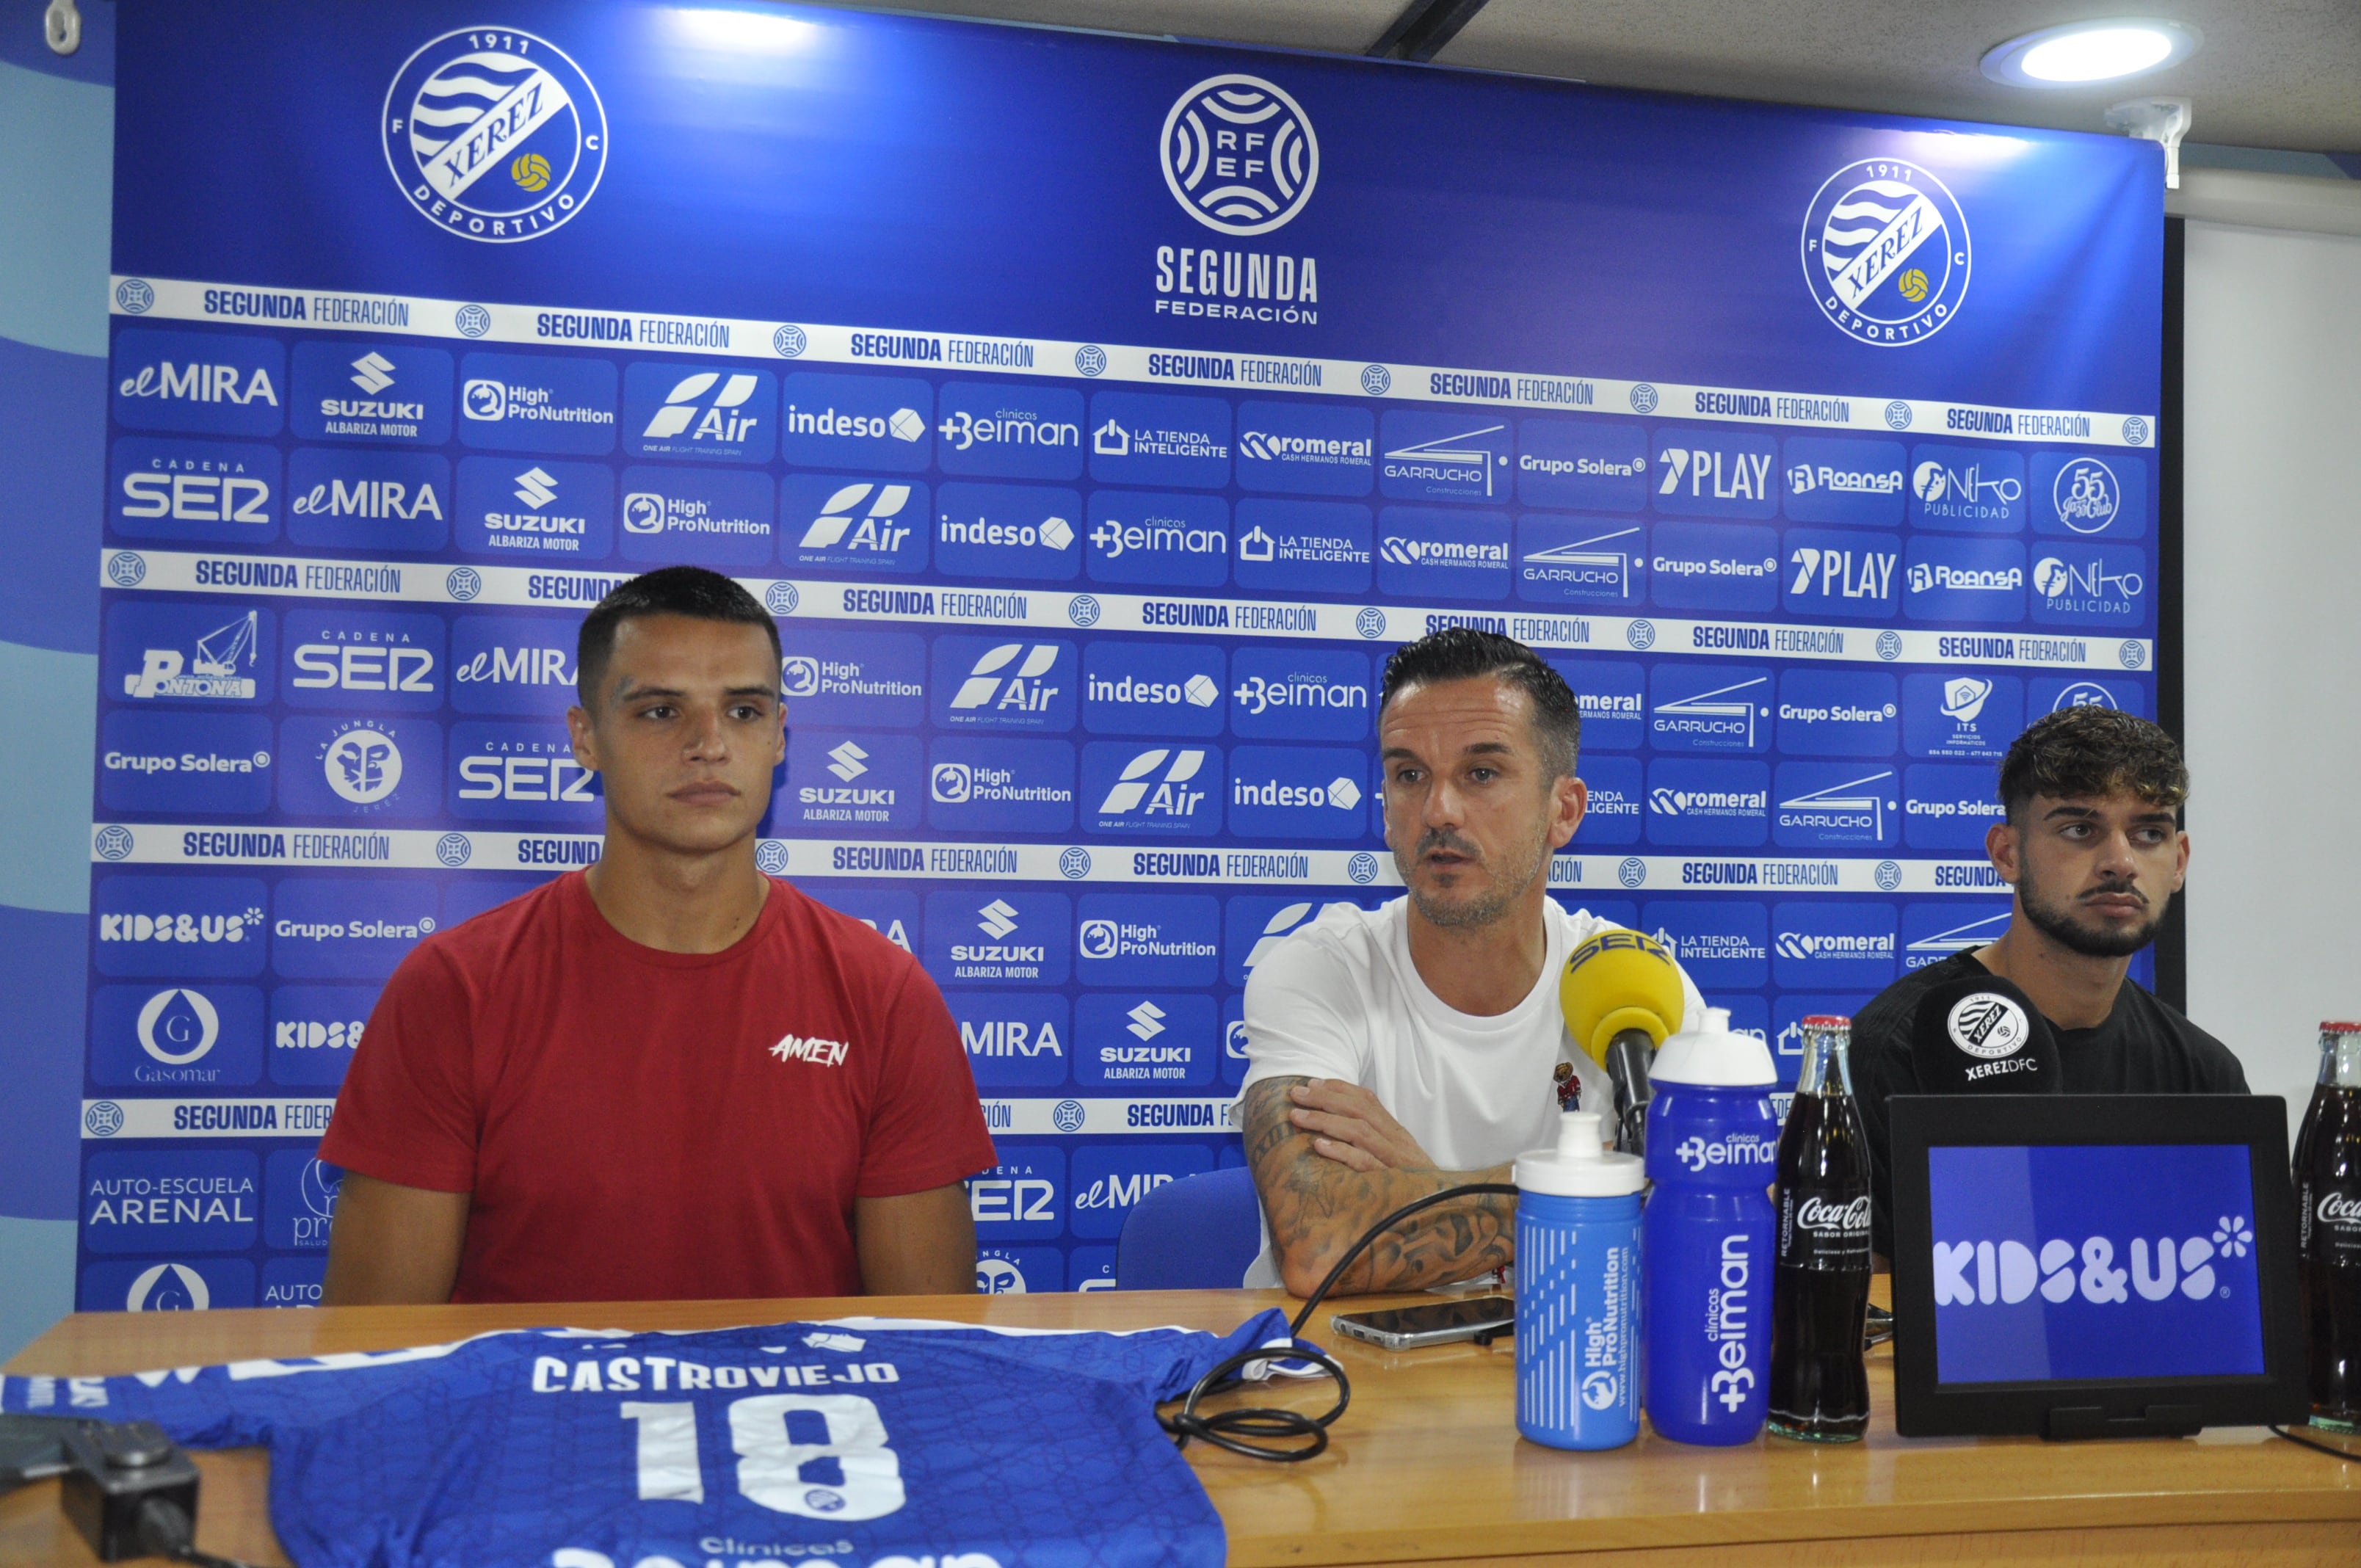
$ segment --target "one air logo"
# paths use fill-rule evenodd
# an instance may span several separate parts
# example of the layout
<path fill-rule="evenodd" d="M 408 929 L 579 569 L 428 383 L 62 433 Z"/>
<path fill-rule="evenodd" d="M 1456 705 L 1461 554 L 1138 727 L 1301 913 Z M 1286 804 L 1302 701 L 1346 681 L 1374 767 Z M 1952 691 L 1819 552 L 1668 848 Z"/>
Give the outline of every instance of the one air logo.
<path fill-rule="evenodd" d="M 1060 649 L 1058 645 L 1013 642 L 992 647 L 977 661 L 949 705 L 953 712 L 1046 713 L 1061 688 L 1044 680 L 1056 663 Z"/>
<path fill-rule="evenodd" d="M 1143 1042 L 1152 1039 L 1165 1031 L 1166 1026 L 1163 1020 L 1168 1014 L 1151 1001 L 1144 1000 L 1125 1015 L 1131 1021 L 1126 1025 L 1128 1032 Z"/>
<path fill-rule="evenodd" d="M 913 488 L 906 484 L 855 483 L 840 488 L 828 499 L 797 544 L 799 549 L 823 549 L 834 547 L 887 554 L 898 551 L 912 533 L 909 526 L 895 523 L 910 499 Z"/>
<path fill-rule="evenodd" d="M 350 363 L 354 373 L 349 379 L 368 394 L 375 395 L 394 384 L 392 363 L 372 350 Z"/>
<path fill-rule="evenodd" d="M 686 433 L 689 441 L 732 446 L 748 441 L 758 419 L 736 411 L 754 395 L 760 381 L 754 374 L 735 373 L 724 378 L 719 371 L 687 375 L 673 388 L 642 433 L 642 440 L 669 440 Z"/>
<path fill-rule="evenodd" d="M 828 772 L 848 783 L 868 772 L 866 762 L 869 753 L 850 740 L 829 751 Z"/>
<path fill-rule="evenodd" d="M 2038 1252 L 2015 1240 L 1933 1244 L 1936 1306 L 2023 1304 L 2037 1291 L 2050 1304 L 2062 1304 L 2077 1297 L 2093 1305 L 2127 1304 L 2133 1294 L 2148 1302 L 2167 1301 L 2176 1291 L 2192 1301 L 2228 1295 L 2228 1288 L 2218 1280 L 2214 1259 L 2246 1256 L 2254 1239 L 2246 1216 L 2222 1216 L 2212 1230 L 2180 1239 L 2135 1237 L 2129 1242 L 2130 1268 L 2115 1268 L 2116 1243 L 2102 1235 L 2086 1238 L 2078 1248 L 2067 1239 L 2044 1242 Z"/>
<path fill-rule="evenodd" d="M 1315 905 L 1308 901 L 1286 905 L 1270 916 L 1245 959 L 1243 968 L 1250 970 L 1265 959 L 1280 942 L 1313 920 Z M 1318 906 L 1322 913 L 1333 908 L 1355 908 L 1349 904 L 1333 903 Z"/>
<path fill-rule="evenodd" d="M 1210 755 L 1205 750 L 1158 748 L 1139 753 L 1126 765 L 1097 809 L 1102 817 L 1137 815 L 1145 818 L 1188 819 L 1209 798 L 1206 789 L 1189 787 L 1205 767 Z"/>
<path fill-rule="evenodd" d="M 536 465 L 515 476 L 515 497 L 527 507 L 537 510 L 555 499 L 557 480 Z"/>
<path fill-rule="evenodd" d="M 1004 901 L 996 899 L 979 909 L 979 928 L 995 940 L 1003 939 L 1017 929 L 1016 911 Z"/>

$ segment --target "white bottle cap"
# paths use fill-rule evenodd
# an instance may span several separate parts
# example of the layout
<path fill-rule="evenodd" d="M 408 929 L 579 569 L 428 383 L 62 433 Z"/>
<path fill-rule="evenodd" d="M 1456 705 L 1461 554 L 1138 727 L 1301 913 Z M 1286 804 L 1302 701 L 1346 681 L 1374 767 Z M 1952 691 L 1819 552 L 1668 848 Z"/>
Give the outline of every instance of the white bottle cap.
<path fill-rule="evenodd" d="M 1594 1111 L 1574 1111 L 1562 1114 L 1557 1146 L 1520 1154 L 1514 1163 L 1514 1182 L 1521 1190 L 1541 1195 L 1591 1198 L 1624 1196 L 1640 1192 L 1644 1183 L 1644 1163 L 1639 1157 L 1604 1150 L 1603 1113 Z"/>
<path fill-rule="evenodd" d="M 1709 1087 L 1770 1087 L 1779 1081 L 1767 1045 L 1752 1036 L 1731 1032 L 1729 1009 L 1709 1006 L 1694 1027 L 1665 1039 L 1651 1066 L 1650 1078 L 1654 1080 Z"/>

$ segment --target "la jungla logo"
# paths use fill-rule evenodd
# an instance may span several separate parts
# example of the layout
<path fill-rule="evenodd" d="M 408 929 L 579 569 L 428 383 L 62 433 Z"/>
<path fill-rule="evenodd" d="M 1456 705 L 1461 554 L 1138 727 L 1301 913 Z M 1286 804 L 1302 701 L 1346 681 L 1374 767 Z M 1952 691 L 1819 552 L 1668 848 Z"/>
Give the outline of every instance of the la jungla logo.
<path fill-rule="evenodd" d="M 385 156 L 395 181 L 417 211 L 453 234 L 490 244 L 534 238 L 565 224 L 590 199 L 602 175 L 609 144 L 603 107 L 588 78 L 562 49 L 533 35 L 509 28 L 476 27 L 447 32 L 423 46 L 395 72 L 380 116 Z"/>
<path fill-rule="evenodd" d="M 1971 247 L 1964 212 L 1944 183 L 1923 167 L 1896 159 L 1867 159 L 1850 163 L 1828 177 L 1807 207 L 1801 236 L 1801 260 L 1811 294 L 1831 323 L 1861 343 L 1880 346 L 1905 345 L 1931 336 L 1953 320 L 1967 291 L 1971 266 Z"/>

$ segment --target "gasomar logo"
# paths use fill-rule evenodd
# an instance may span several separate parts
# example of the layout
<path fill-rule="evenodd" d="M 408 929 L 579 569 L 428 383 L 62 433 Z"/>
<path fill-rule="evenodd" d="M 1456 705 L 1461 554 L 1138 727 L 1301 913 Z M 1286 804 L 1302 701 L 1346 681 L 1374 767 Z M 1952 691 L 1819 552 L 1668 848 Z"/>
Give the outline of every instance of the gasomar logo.
<path fill-rule="evenodd" d="M 384 149 L 390 172 L 416 210 L 451 233 L 487 243 L 511 243 L 549 232 L 575 215 L 596 190 L 607 159 L 607 125 L 596 90 L 574 61 L 556 47 L 532 34 L 503 28 L 467 28 L 444 34 L 421 48 L 404 63 L 390 85 L 380 117 Z"/>
<path fill-rule="evenodd" d="M 1881 347 L 1911 344 L 1938 333 L 1957 313 L 1969 284 L 1972 258 L 1968 227 L 1960 204 L 1939 180 L 1919 166 L 1896 159 L 1859 159 L 1835 171 L 1817 192 L 1806 211 L 1801 236 L 1801 258 L 1808 286 L 1828 320 L 1858 341 Z"/>
<path fill-rule="evenodd" d="M 1319 148 L 1309 116 L 1287 93 L 1266 80 L 1245 74 L 1224 74 L 1202 80 L 1181 93 L 1168 114 L 1159 148 L 1165 180 L 1175 199 L 1195 220 L 1221 233 L 1243 237 L 1268 233 L 1283 226 L 1302 210 L 1317 183 Z"/>

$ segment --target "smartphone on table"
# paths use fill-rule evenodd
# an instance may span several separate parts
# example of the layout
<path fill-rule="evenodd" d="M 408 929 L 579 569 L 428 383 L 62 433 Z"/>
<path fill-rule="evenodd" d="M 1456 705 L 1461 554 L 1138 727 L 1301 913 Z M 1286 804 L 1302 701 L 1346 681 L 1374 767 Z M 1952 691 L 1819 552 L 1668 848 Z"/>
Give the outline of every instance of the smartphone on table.
<path fill-rule="evenodd" d="M 1396 1351 L 1470 1340 L 1479 1335 L 1512 1332 L 1515 1315 L 1513 1298 L 1497 1294 L 1424 1302 L 1413 1306 L 1333 1315 L 1330 1321 L 1336 1332 Z"/>

